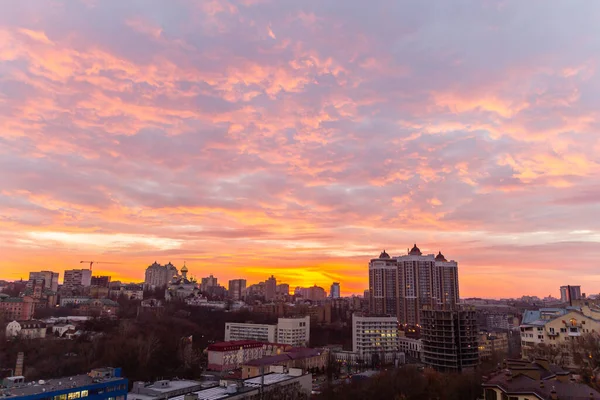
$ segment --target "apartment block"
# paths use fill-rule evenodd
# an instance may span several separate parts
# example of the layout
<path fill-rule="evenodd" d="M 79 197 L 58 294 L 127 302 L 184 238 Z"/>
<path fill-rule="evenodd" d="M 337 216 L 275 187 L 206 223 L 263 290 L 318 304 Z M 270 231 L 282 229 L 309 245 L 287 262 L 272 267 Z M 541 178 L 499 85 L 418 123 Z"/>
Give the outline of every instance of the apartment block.
<path fill-rule="evenodd" d="M 246 279 L 235 279 L 233 280 L 229 280 L 228 287 L 228 293 L 231 298 L 236 301 L 241 300 L 245 296 L 246 286 Z"/>
<path fill-rule="evenodd" d="M 27 284 L 27 288 L 34 288 L 35 282 L 39 280 L 43 280 L 43 290 L 50 290 L 57 293 L 58 285 L 59 273 L 54 272 L 50 271 L 41 271 L 37 272 L 29 272 L 29 280 Z"/>
<path fill-rule="evenodd" d="M 582 299 L 581 287 L 577 285 L 566 285 L 560 287 L 560 294 L 561 302 L 566 303 L 573 305 L 573 301 Z"/>
<path fill-rule="evenodd" d="M 394 316 L 368 316 L 355 313 L 352 317 L 353 351 L 357 358 L 367 363 L 377 361 L 388 363 L 392 362 L 398 357 L 400 352 L 399 340 L 398 319 Z"/>
<path fill-rule="evenodd" d="M 232 323 L 230 322 L 225 324 L 225 341 L 249 340 L 253 340 L 261 342 L 286 344 L 294 346 L 304 346 L 308 345 L 310 338 L 310 316 L 294 318 L 279 318 L 277 325 L 265 324 L 241 323 Z"/>
<path fill-rule="evenodd" d="M 63 288 L 71 290 L 81 286 L 84 287 L 89 287 L 91 284 L 91 270 L 87 269 L 74 269 L 72 270 L 65 270 L 63 284 Z"/>
<path fill-rule="evenodd" d="M 306 316 L 301 318 L 278 318 L 276 343 L 287 344 L 294 346 L 308 346 L 310 337 L 310 316 Z"/>
<path fill-rule="evenodd" d="M 261 342 L 275 343 L 276 339 L 277 325 L 245 323 L 237 323 L 229 322 L 225 324 L 225 334 L 224 338 L 225 342 L 245 340 L 253 340 Z"/>
<path fill-rule="evenodd" d="M 585 306 L 581 308 L 543 308 L 539 310 L 529 310 L 525 311 L 520 329 L 521 339 L 522 357 L 526 359 L 531 357 L 542 356 L 555 359 L 549 361 L 558 362 L 564 365 L 573 366 L 573 358 L 578 350 L 577 342 L 580 337 L 586 334 L 600 332 L 600 309 Z M 561 350 L 551 352 L 555 354 L 539 354 L 541 343 L 552 348 Z"/>

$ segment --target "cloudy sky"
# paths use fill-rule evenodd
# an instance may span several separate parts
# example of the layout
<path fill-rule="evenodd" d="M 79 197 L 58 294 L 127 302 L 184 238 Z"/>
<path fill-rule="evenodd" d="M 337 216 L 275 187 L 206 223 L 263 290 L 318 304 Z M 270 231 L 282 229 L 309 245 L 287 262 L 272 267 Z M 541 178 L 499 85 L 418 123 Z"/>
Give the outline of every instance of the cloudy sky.
<path fill-rule="evenodd" d="M 97 272 L 111 273 L 114 279 L 142 281 L 145 267 L 154 261 L 186 264 L 196 278 L 215 273 L 221 281 L 245 276 L 252 283 L 273 275 L 292 286 L 317 284 L 328 288 L 332 281 L 341 281 L 344 294 L 361 293 L 367 286 L 367 261 L 384 249 L 394 256 L 416 243 L 427 253 L 439 251 L 459 262 L 461 296 L 557 295 L 560 284 L 582 284 L 582 292 L 600 293 L 598 261 L 600 234 L 600 33 L 600 1 L 502 1 L 294 0 L 118 1 L 100 0 L 0 1 L 0 279 L 26 278 L 29 270 L 78 268 L 80 259 L 121 262 L 96 266 Z"/>

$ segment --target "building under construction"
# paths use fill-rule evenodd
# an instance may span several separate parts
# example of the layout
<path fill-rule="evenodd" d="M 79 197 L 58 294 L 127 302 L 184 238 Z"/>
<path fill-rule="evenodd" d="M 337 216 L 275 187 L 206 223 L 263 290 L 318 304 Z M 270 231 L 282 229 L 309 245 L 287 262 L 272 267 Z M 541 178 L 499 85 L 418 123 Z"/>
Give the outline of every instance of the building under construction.
<path fill-rule="evenodd" d="M 435 309 L 428 307 L 423 307 L 423 318 L 421 330 L 423 343 L 423 352 L 424 362 L 430 366 L 440 371 L 457 372 L 474 369 L 479 364 L 478 345 L 478 330 L 476 316 L 474 308 L 457 306 L 452 309 Z"/>

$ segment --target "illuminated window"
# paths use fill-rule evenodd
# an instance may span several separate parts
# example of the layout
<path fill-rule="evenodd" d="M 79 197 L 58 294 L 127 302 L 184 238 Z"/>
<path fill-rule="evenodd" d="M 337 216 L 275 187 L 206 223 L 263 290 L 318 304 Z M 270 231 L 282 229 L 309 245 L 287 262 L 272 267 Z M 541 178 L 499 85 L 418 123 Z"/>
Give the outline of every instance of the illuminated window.
<path fill-rule="evenodd" d="M 80 392 L 78 391 L 76 392 L 72 392 L 68 394 L 68 400 L 71 400 L 80 398 Z"/>
<path fill-rule="evenodd" d="M 88 395 L 88 390 L 82 390 L 81 393 L 81 397 L 87 397 Z"/>

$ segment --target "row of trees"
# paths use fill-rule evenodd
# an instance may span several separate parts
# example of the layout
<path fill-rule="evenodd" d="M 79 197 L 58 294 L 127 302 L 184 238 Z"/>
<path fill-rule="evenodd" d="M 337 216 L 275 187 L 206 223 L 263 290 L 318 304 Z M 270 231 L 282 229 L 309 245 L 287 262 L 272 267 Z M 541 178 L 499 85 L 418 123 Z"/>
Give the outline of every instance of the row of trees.
<path fill-rule="evenodd" d="M 552 362 L 565 368 L 577 370 L 583 376 L 591 379 L 594 371 L 600 369 L 600 334 L 594 332 L 585 333 L 579 337 L 575 336 L 555 344 L 551 344 L 541 343 L 528 348 L 526 353 L 528 358 L 532 359 L 539 358 L 545 358 Z"/>
<path fill-rule="evenodd" d="M 372 378 L 358 381 L 343 385 L 332 385 L 327 387 L 318 398 L 322 400 L 344 399 L 348 400 L 371 399 L 414 400 L 474 400 L 480 397 L 481 391 L 481 381 L 479 375 L 473 374 L 447 374 L 436 372 L 432 370 L 419 371 L 417 367 L 411 366 L 405 366 L 401 368 L 383 372 Z"/>

